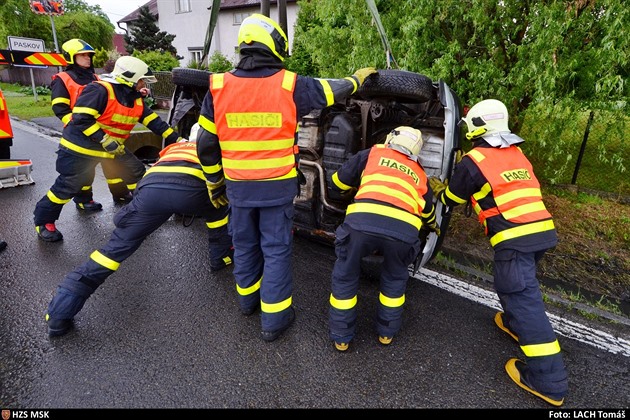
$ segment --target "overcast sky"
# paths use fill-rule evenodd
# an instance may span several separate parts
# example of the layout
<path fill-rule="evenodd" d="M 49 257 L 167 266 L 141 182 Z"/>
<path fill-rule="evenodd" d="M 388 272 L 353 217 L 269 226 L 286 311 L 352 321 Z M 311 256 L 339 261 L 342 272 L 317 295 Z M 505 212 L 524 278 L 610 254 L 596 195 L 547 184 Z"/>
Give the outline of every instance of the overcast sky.
<path fill-rule="evenodd" d="M 115 27 L 117 32 L 124 32 L 118 27 L 116 22 L 142 6 L 149 2 L 149 0 L 83 0 L 90 5 L 99 5 L 104 12 L 108 15 L 110 20 Z"/>

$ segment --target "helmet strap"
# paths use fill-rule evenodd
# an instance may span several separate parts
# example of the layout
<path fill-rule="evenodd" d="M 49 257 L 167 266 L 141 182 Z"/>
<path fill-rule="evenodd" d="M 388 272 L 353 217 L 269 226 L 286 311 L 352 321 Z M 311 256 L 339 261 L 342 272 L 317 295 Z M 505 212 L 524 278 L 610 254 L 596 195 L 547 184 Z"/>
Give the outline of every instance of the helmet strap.
<path fill-rule="evenodd" d="M 472 140 L 481 136 L 487 132 L 487 128 L 483 127 L 481 127 L 474 130 L 467 133 L 466 132 L 466 137 L 468 140 Z"/>
<path fill-rule="evenodd" d="M 125 85 L 130 87 L 135 90 L 136 84 L 132 82 L 130 82 L 119 76 L 116 76 L 115 79 L 118 82 Z"/>

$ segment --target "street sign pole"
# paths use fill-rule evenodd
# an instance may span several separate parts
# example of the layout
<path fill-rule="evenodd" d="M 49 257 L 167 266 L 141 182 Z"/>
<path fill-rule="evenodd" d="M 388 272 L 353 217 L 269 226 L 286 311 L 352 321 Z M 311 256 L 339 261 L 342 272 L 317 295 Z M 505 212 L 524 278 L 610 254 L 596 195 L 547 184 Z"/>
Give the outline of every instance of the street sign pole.
<path fill-rule="evenodd" d="M 34 80 L 33 68 L 31 66 L 29 69 L 31 78 L 32 88 L 34 96 L 34 101 L 37 102 L 38 102 L 38 97 Z"/>
<path fill-rule="evenodd" d="M 56 54 L 60 52 L 58 45 L 56 30 L 54 22 L 53 14 L 51 13 L 49 14 L 50 18 L 51 24 L 54 42 L 55 50 Z M 59 72 L 63 71 L 61 67 L 57 67 L 58 72 Z"/>

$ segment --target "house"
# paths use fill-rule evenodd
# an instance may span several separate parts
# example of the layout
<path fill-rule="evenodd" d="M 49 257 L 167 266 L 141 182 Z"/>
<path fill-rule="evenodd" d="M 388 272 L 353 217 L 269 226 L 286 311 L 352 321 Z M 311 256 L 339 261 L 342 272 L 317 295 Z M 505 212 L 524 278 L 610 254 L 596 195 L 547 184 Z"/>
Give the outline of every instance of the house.
<path fill-rule="evenodd" d="M 124 39 L 124 35 L 117 33 L 115 33 L 112 39 L 113 47 L 116 52 L 121 55 L 129 55 L 127 51 L 126 50 L 126 43 Z"/>
<path fill-rule="evenodd" d="M 132 28 L 134 23 L 140 15 L 139 9 L 144 6 L 148 6 L 150 13 L 157 18 L 159 24 L 158 4 L 158 0 L 151 0 L 140 7 L 118 21 L 117 22 L 118 27 L 123 30 L 128 34 Z M 120 25 L 124 23 L 125 24 L 124 28 Z M 164 2 L 164 0 L 161 1 Z"/>
<path fill-rule="evenodd" d="M 210 19 L 212 0 L 152 0 L 147 3 L 151 12 L 158 17 L 158 25 L 160 30 L 176 36 L 172 44 L 177 50 L 178 55 L 184 57 L 179 63 L 185 67 L 192 62 L 199 62 L 203 53 L 203 48 Z M 236 62 L 238 58 L 238 47 L 237 42 L 238 32 L 241 22 L 249 15 L 261 12 L 261 0 L 222 0 L 219 15 L 213 35 L 210 47 L 209 56 L 218 51 L 232 62 Z M 297 0 L 286 0 L 286 14 L 287 36 L 289 40 L 289 51 L 291 51 L 294 28 L 298 10 Z M 269 16 L 276 21 L 280 21 L 278 4 L 277 0 L 269 0 Z M 124 22 L 130 30 L 139 14 L 137 10 L 117 22 L 119 27 Z"/>

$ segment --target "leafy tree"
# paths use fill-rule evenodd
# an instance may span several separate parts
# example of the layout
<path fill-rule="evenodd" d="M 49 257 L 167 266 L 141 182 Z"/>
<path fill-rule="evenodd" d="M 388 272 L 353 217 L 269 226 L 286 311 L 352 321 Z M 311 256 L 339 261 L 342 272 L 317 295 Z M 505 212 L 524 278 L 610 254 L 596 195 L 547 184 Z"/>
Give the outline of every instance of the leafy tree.
<path fill-rule="evenodd" d="M 139 8 L 139 17 L 133 24 L 130 29 L 131 35 L 123 35 L 127 45 L 126 49 L 130 54 L 137 50 L 142 51 L 156 51 L 162 53 L 167 52 L 178 59 L 184 58 L 177 55 L 177 50 L 173 47 L 172 42 L 176 36 L 159 30 L 156 17 L 151 14 L 149 7 L 145 5 Z"/>
<path fill-rule="evenodd" d="M 438 2 L 427 0 L 401 1 L 376 0 L 376 4 L 396 62 L 402 69 L 425 74 L 435 80 L 443 79 L 458 93 L 464 104 L 472 104 L 482 99 L 498 98 L 508 106 L 512 131 L 519 133 L 527 117 L 537 136 L 536 140 L 552 161 L 545 169 L 566 172 L 571 155 L 569 142 L 576 142 L 566 134 L 583 133 L 589 110 L 596 109 L 605 113 L 606 129 L 627 145 L 614 155 L 607 154 L 603 147 L 597 150 L 601 160 L 615 162 L 617 170 L 625 170 L 629 147 L 622 134 L 628 113 L 630 41 L 624 28 L 630 27 L 630 10 L 623 0 L 575 0 L 566 2 L 517 0 L 446 0 Z M 290 63 L 295 68 L 311 69 L 323 77 L 341 77 L 363 66 L 387 67 L 386 55 L 375 24 L 364 0 L 319 0 L 301 2 L 295 32 L 294 51 L 301 53 Z"/>
<path fill-rule="evenodd" d="M 115 31 L 114 27 L 99 6 L 90 6 L 81 0 L 67 0 L 64 4 L 64 15 L 53 17 L 59 49 L 67 39 L 78 38 L 83 39 L 95 48 L 111 48 L 113 35 Z M 0 48 L 7 48 L 7 36 L 34 38 L 44 40 L 47 50 L 55 51 L 54 37 L 52 31 L 51 18 L 47 15 L 40 15 L 33 13 L 30 9 L 29 2 L 24 0 L 5 0 L 3 5 L 0 9 Z"/>

